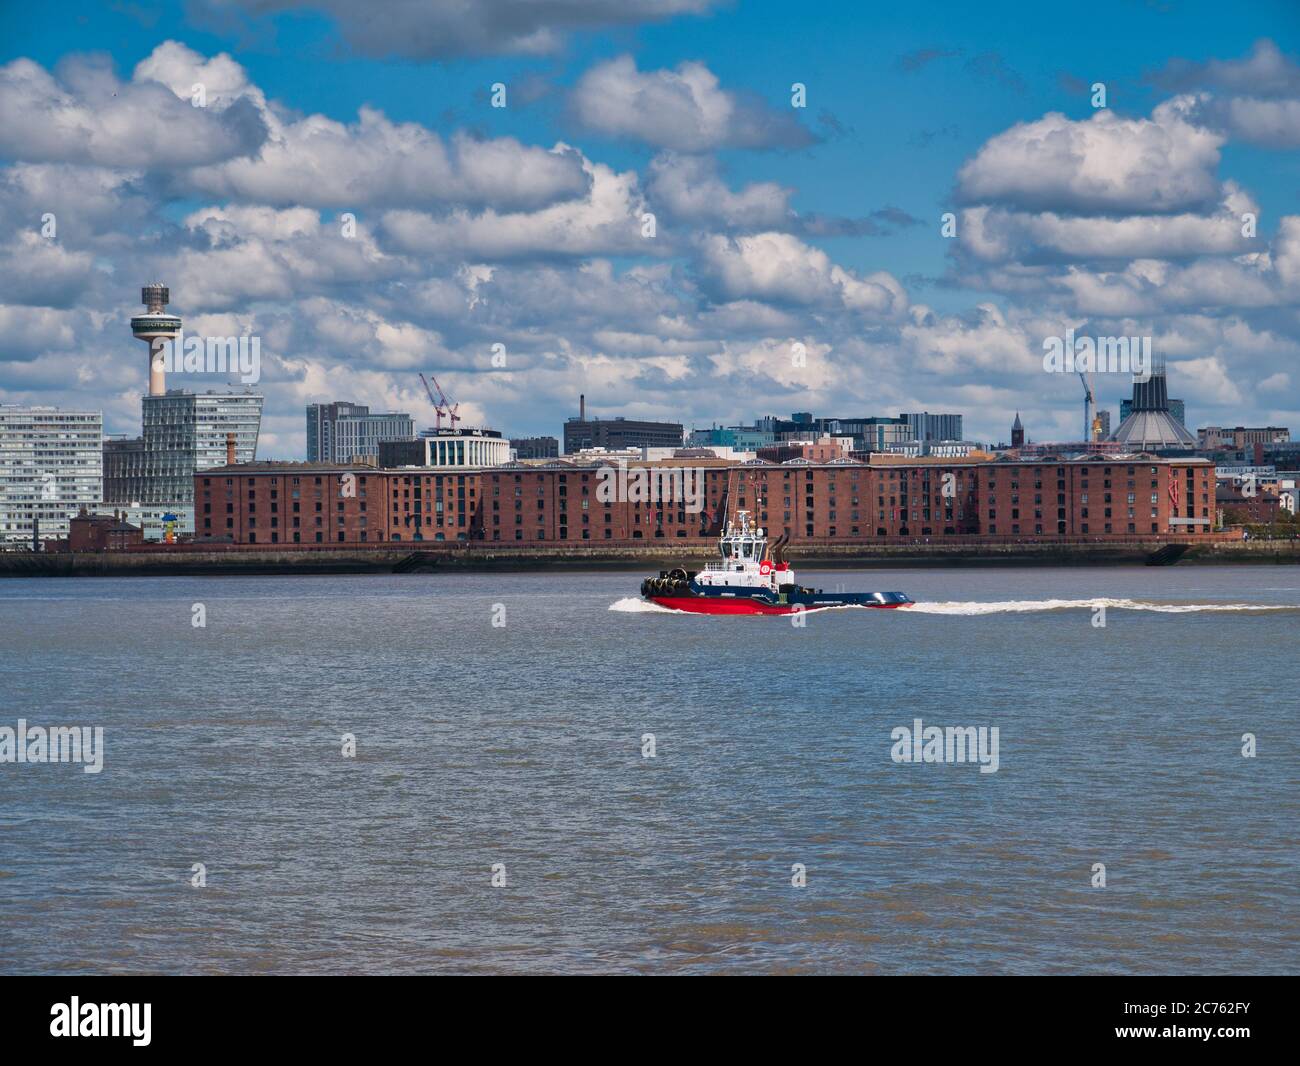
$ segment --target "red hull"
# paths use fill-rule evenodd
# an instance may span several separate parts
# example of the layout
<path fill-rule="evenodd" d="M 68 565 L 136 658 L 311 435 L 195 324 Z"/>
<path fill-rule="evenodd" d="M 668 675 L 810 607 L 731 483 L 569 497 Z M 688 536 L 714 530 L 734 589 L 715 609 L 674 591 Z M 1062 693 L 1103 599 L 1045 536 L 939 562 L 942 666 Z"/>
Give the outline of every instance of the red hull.
<path fill-rule="evenodd" d="M 790 605 L 771 605 L 743 597 L 710 597 L 698 596 L 676 597 L 657 597 L 648 597 L 651 602 L 675 610 L 692 613 L 724 615 L 790 615 L 801 609 Z M 880 609 L 894 609 L 905 605 L 894 603 L 859 605 Z M 801 608 L 805 610 L 816 610 L 829 608 Z"/>

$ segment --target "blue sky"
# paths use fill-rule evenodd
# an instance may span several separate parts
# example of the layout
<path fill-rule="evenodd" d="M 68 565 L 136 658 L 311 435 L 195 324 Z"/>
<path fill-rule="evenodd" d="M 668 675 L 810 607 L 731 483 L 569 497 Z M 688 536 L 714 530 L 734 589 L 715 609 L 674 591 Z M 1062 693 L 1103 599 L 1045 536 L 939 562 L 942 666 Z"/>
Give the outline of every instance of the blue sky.
<path fill-rule="evenodd" d="M 137 3 L 5 7 L 0 30 L 20 120 L 57 131 L 37 145 L 14 121 L 0 145 L 18 228 L 75 173 L 120 200 L 94 222 L 69 218 L 57 251 L 41 246 L 49 284 L 3 297 L 11 309 L 0 362 L 0 400 L 104 406 L 111 429 L 136 429 L 140 360 L 123 328 L 144 270 L 169 280 L 178 312 L 265 337 L 266 454 L 287 457 L 302 451 L 302 403 L 344 397 L 427 416 L 414 372 L 431 368 L 478 417 L 513 434 L 554 433 L 584 388 L 597 411 L 669 417 L 700 425 L 804 408 L 850 416 L 924 407 L 965 412 L 971 436 L 996 441 L 1018 408 L 1035 438 L 1061 438 L 1078 421 L 1076 387 L 1032 371 L 1043 336 L 1072 324 L 1165 338 L 1173 393 L 1187 396 L 1190 422 L 1295 422 L 1299 323 L 1284 218 L 1300 216 L 1299 10 L 1294 3 L 1147 3 L 874 5 L 575 0 L 579 26 L 538 23 L 521 0 L 485 0 L 486 22 L 473 34 L 438 4 L 396 4 L 372 26 L 349 26 L 344 3 Z M 293 188 L 294 151 L 312 151 L 288 126 L 317 115 L 355 131 L 356 152 L 377 151 L 356 126 L 362 106 L 439 138 L 551 152 L 560 141 L 622 181 L 630 218 L 653 209 L 663 235 L 648 249 L 626 240 L 597 201 L 560 172 L 526 190 L 468 164 L 426 203 L 417 169 L 411 187 L 366 197 L 377 179 L 358 174 L 356 214 L 372 245 L 356 261 L 332 260 L 323 232 L 346 206 L 309 179 Z M 224 53 L 241 71 L 238 106 L 187 132 L 181 111 L 172 127 L 207 144 L 190 161 L 143 157 L 138 166 L 62 135 L 60 123 L 97 123 L 129 133 L 142 114 L 117 107 L 166 66 L 180 95 L 185 75 Z M 726 98 L 747 118 L 752 135 L 737 136 L 738 119 L 683 141 L 680 120 L 611 113 L 611 90 L 680 92 L 683 63 L 708 72 L 700 113 Z M 1014 130 L 1028 128 L 1033 152 L 1048 114 L 1062 114 L 1071 165 L 1123 163 L 1112 184 L 1134 188 L 1112 201 L 1045 173 L 1020 181 Z M 940 214 L 990 210 L 999 231 L 982 252 L 939 235 Z M 1258 209 L 1258 238 L 1236 249 L 1211 234 L 1216 215 L 1238 211 L 1237 194 Z M 1094 138 L 1088 85 L 1104 81 L 1112 117 L 1134 123 Z M 260 159 L 279 137 L 287 175 L 252 174 L 238 159 Z M 125 89 L 106 103 L 92 72 L 106 55 Z M 504 375 L 481 357 L 496 335 L 512 354 Z M 1190 119 L 1152 117 L 1173 99 L 1190 100 Z M 789 367 L 788 347 L 802 341 L 813 355 L 811 368 Z M 10 249 L 14 269 L 39 274 L 20 239 Z M 495 81 L 508 85 L 509 106 L 490 108 L 486 95 Z M 1111 379 L 1098 391 L 1114 409 L 1128 386 Z M 569 247 L 547 246 L 555 225 L 582 236 Z M 293 211 L 314 213 L 323 234 L 296 233 L 303 221 Z M 790 108 L 791 83 L 807 85 L 808 108 Z M 569 199 L 575 206 L 555 224 L 543 212 Z M 54 87 L 11 61 L 33 60 Z M 546 40 L 511 36 L 519 22 Z M 150 60 L 170 40 L 184 50 Z M 1150 230 L 1150 249 L 1125 234 Z"/>

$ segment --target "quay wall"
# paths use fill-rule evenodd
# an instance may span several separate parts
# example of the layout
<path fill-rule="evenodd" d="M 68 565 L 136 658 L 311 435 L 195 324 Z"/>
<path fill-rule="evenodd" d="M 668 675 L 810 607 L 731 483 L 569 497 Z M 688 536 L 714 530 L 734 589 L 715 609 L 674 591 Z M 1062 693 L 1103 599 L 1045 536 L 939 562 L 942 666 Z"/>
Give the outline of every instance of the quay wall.
<path fill-rule="evenodd" d="M 281 548 L 241 545 L 186 545 L 94 553 L 54 552 L 0 552 L 0 576 L 129 576 L 136 575 L 388 573 L 446 571 L 632 569 L 649 571 L 683 565 L 699 565 L 717 558 L 716 541 L 698 538 L 685 542 L 510 547 L 502 544 L 368 545 Z M 1253 563 L 1257 564 L 1300 563 L 1300 541 L 1241 541 L 1214 539 L 1190 544 L 1165 538 L 1116 542 L 1066 543 L 1041 542 L 796 544 L 786 554 L 795 567 L 814 568 L 1049 565 L 1058 566 Z"/>

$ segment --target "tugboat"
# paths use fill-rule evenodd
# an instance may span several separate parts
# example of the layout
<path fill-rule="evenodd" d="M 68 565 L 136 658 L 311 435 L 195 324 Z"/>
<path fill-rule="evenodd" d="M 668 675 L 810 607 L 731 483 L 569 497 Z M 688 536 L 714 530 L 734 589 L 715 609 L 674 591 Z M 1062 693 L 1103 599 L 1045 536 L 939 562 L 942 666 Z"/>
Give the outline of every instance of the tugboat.
<path fill-rule="evenodd" d="M 660 572 L 659 577 L 644 580 L 640 594 L 651 602 L 674 610 L 706 614 L 787 615 L 804 610 L 848 606 L 897 609 L 914 602 L 902 592 L 830 593 L 797 585 L 791 568 L 782 558 L 789 534 L 783 534 L 770 546 L 762 528 L 751 528 L 748 511 L 738 511 L 735 523 L 729 520 L 719 542 L 721 563 L 708 563 L 703 571 L 690 571 L 680 568 Z"/>

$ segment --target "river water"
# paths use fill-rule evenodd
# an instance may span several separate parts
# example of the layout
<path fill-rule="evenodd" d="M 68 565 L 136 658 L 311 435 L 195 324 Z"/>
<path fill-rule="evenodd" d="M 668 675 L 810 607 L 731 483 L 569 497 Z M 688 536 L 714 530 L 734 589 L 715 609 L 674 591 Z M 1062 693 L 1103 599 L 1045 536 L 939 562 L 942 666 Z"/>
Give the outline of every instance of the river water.
<path fill-rule="evenodd" d="M 1300 970 L 1300 688 L 1300 568 L 1216 567 L 803 572 L 800 579 L 827 589 L 907 591 L 919 606 L 899 611 L 836 610 L 790 619 L 695 617 L 644 608 L 637 573 L 51 579 L 0 581 L 0 725 L 103 727 L 102 771 L 65 763 L 0 763 L 0 971 L 24 973 L 426 972 L 1277 973 Z M 924 726 L 998 728 L 997 772 L 970 762 L 894 762 L 895 729 Z"/>

